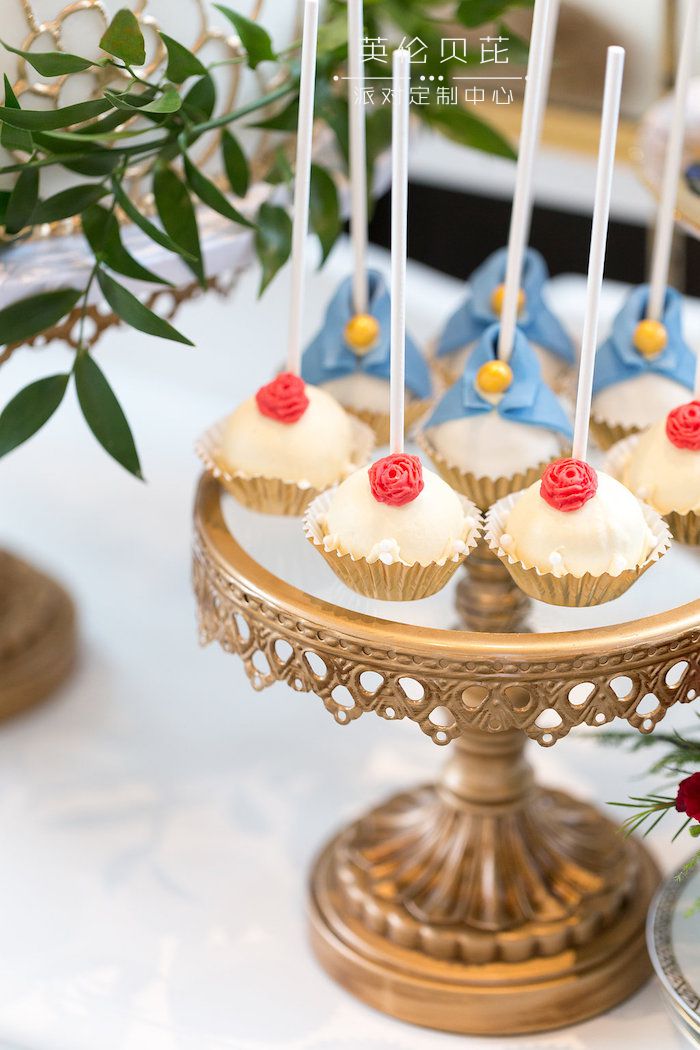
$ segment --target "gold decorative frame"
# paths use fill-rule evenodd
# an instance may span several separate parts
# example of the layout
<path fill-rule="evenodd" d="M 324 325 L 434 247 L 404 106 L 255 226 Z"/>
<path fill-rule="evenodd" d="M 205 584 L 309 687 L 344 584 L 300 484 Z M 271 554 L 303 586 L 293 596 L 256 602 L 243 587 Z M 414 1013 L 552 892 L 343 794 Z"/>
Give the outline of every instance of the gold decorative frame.
<path fill-rule="evenodd" d="M 522 754 L 526 735 L 548 747 L 579 724 L 600 726 L 620 716 L 642 732 L 650 732 L 673 703 L 694 701 L 700 690 L 700 600 L 665 614 L 611 627 L 549 634 L 463 632 L 412 626 L 341 609 L 292 587 L 263 568 L 242 549 L 225 525 L 216 480 L 203 477 L 196 497 L 193 575 L 202 645 L 215 641 L 240 657 L 255 690 L 283 680 L 296 692 L 314 692 L 340 725 L 373 711 L 386 720 L 411 719 L 438 745 L 454 742 L 452 757 L 438 783 L 399 794 L 340 832 L 321 853 L 311 875 L 310 920 L 313 949 L 328 972 L 363 1000 L 405 1021 L 473 1034 L 514 1034 L 567 1025 L 610 1008 L 634 992 L 650 973 L 644 938 L 646 911 L 659 875 L 649 855 L 594 809 L 562 792 L 539 788 Z M 476 555 L 477 563 L 468 583 L 458 586 L 458 605 L 475 624 L 517 623 L 522 613 L 523 598 L 503 579 L 501 566 Z"/>

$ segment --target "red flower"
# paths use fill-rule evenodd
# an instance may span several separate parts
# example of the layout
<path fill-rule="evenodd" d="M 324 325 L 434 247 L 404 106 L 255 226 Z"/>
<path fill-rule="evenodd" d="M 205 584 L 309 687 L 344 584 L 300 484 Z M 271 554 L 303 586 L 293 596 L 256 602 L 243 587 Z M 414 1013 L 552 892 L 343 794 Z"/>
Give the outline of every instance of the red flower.
<path fill-rule="evenodd" d="M 569 458 L 558 460 L 548 466 L 542 476 L 540 495 L 552 508 L 566 512 L 578 510 L 596 494 L 598 483 L 596 471 L 584 461 Z"/>
<path fill-rule="evenodd" d="M 309 404 L 304 381 L 298 376 L 289 372 L 284 372 L 277 375 L 274 380 L 260 388 L 255 396 L 258 408 L 261 414 L 276 421 L 287 424 L 294 423 L 299 420 L 306 410 Z"/>
<path fill-rule="evenodd" d="M 666 433 L 669 440 L 676 448 L 700 451 L 700 401 L 694 400 L 673 409 L 669 414 L 666 421 Z"/>
<path fill-rule="evenodd" d="M 377 501 L 395 507 L 402 506 L 414 500 L 424 488 L 422 465 L 418 457 L 404 453 L 395 453 L 376 461 L 369 470 L 369 481 L 372 494 Z"/>
<path fill-rule="evenodd" d="M 693 820 L 700 821 L 700 772 L 696 772 L 682 781 L 679 785 L 676 800 L 676 808 L 678 812 L 684 813 Z"/>

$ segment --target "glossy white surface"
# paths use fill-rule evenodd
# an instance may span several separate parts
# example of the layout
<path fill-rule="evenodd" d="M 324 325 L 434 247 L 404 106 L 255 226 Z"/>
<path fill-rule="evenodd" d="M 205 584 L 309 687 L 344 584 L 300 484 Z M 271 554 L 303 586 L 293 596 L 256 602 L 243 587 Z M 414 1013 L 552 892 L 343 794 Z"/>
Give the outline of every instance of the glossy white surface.
<path fill-rule="evenodd" d="M 319 971 L 307 946 L 304 916 L 306 873 L 316 851 L 338 826 L 394 790 L 431 777 L 447 756 L 411 725 L 389 725 L 369 716 L 342 730 L 313 698 L 276 687 L 261 695 L 253 694 L 236 659 L 215 650 L 198 650 L 189 578 L 190 506 L 198 467 L 191 448 L 198 433 L 266 378 L 282 356 L 286 318 L 286 277 L 279 278 L 262 304 L 255 304 L 256 275 L 250 274 L 232 302 L 213 296 L 185 306 L 178 321 L 185 332 L 198 333 L 199 349 L 187 350 L 126 331 L 109 332 L 97 354 L 132 420 L 149 484 L 142 487 L 110 463 L 86 432 L 72 395 L 42 436 L 0 464 L 0 534 L 2 541 L 50 567 L 68 583 L 81 607 L 83 641 L 80 668 L 71 683 L 48 705 L 0 729 L 0 988 L 0 1047 L 15 1050 L 447 1050 L 620 1050 L 675 1050 L 682 1046 L 653 983 L 611 1014 L 570 1030 L 513 1040 L 459 1039 L 405 1026 L 361 1006 Z M 636 780 L 649 757 L 602 749 L 587 730 L 546 751 L 530 747 L 541 777 L 603 804 L 653 782 Z M 461 295 L 460 285 L 411 266 L 409 273 L 410 322 L 420 337 L 430 336 Z M 71 365 L 66 349 L 19 353 L 0 372 L 0 403 L 26 381 Z M 310 276 L 309 335 L 350 258 L 343 248 L 323 273 Z M 580 326 L 581 280 L 556 281 L 553 298 L 576 330 Z M 692 849 L 688 839 L 671 846 L 661 828 L 651 843 L 667 871 Z M 672 601 L 685 576 L 680 566 L 677 577 L 655 575 L 659 603 Z M 700 308 L 689 311 L 691 336 L 700 344 Z M 692 711 L 673 712 L 665 725 L 688 725 Z M 606 289 L 607 314 L 618 306 L 621 288 Z"/>

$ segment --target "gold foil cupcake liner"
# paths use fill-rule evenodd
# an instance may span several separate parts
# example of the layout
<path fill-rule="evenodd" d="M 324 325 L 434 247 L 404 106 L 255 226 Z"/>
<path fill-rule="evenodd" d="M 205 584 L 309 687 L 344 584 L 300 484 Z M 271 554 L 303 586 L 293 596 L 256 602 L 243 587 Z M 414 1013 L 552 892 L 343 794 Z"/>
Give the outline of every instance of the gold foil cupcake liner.
<path fill-rule="evenodd" d="M 482 521 L 481 514 L 473 503 L 461 496 L 465 517 L 465 528 L 468 519 L 473 519 L 473 524 L 464 540 L 467 550 L 462 553 L 425 566 L 418 563 L 408 565 L 398 562 L 386 564 L 380 560 L 370 562 L 364 557 L 355 559 L 352 555 L 340 553 L 337 549 L 327 549 L 325 545 L 326 532 L 322 519 L 330 504 L 334 490 L 330 489 L 318 496 L 308 507 L 302 523 L 306 537 L 321 554 L 339 579 L 351 589 L 368 598 L 390 601 L 407 601 L 420 600 L 436 593 L 444 587 L 478 542 Z"/>
<path fill-rule="evenodd" d="M 222 452 L 222 443 L 227 419 L 213 425 L 196 443 L 195 449 L 206 470 L 240 503 L 252 510 L 263 513 L 288 516 L 301 516 L 312 501 L 323 491 L 309 484 L 260 476 L 250 476 L 240 472 L 232 472 L 227 465 Z M 350 416 L 353 438 L 352 458 L 348 468 L 337 481 L 341 481 L 356 469 L 365 465 L 370 458 L 375 442 L 372 430 L 359 420 Z"/>
<path fill-rule="evenodd" d="M 700 515 L 693 511 L 683 513 L 676 511 L 670 511 L 662 514 L 670 529 L 673 538 L 678 542 L 689 545 L 700 545 Z M 627 462 L 639 440 L 641 434 L 637 433 L 616 443 L 609 451 L 604 463 L 604 470 L 622 483 Z"/>
<path fill-rule="evenodd" d="M 484 534 L 490 548 L 507 568 L 511 576 L 520 589 L 530 597 L 554 606 L 586 607 L 604 604 L 621 596 L 653 565 L 660 560 L 670 547 L 671 535 L 667 523 L 655 510 L 640 501 L 646 523 L 658 542 L 643 562 L 633 569 L 626 570 L 616 576 L 605 573 L 597 576 L 587 573 L 579 578 L 568 572 L 558 577 L 552 572 L 544 572 L 513 557 L 500 546 L 500 538 L 506 532 L 505 525 L 511 510 L 521 494 L 515 493 L 500 499 L 486 514 Z"/>
<path fill-rule="evenodd" d="M 390 435 L 390 417 L 388 413 L 377 412 L 364 409 L 357 409 L 350 406 L 344 405 L 345 411 L 368 426 L 373 431 L 377 445 L 381 446 L 389 443 Z M 408 436 L 422 419 L 427 415 L 434 403 L 433 399 L 417 399 L 407 398 L 405 404 L 405 432 Z"/>
<path fill-rule="evenodd" d="M 569 454 L 565 449 L 557 456 L 525 471 L 507 477 L 503 476 L 496 478 L 478 477 L 449 464 L 436 449 L 425 431 L 421 431 L 417 437 L 417 444 L 430 459 L 440 475 L 454 490 L 470 499 L 482 512 L 507 495 L 523 490 L 536 482 L 549 464 Z"/>

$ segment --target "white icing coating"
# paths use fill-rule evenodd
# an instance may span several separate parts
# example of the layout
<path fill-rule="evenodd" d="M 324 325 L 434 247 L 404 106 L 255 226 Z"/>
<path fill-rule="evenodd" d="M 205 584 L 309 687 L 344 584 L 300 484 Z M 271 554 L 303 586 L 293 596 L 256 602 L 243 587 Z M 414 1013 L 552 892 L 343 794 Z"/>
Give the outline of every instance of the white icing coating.
<path fill-rule="evenodd" d="M 631 492 L 608 474 L 598 470 L 598 490 L 579 510 L 566 512 L 553 508 L 541 498 L 539 481 L 524 491 L 514 504 L 505 523 L 505 527 L 513 542 L 507 552 L 526 566 L 560 575 L 566 573 L 581 578 L 586 572 L 596 577 L 605 573 L 615 576 L 644 562 L 657 543 L 645 520 L 641 504 Z"/>
<path fill-rule="evenodd" d="M 594 396 L 592 403 L 592 414 L 594 418 L 612 425 L 617 425 L 631 429 L 645 429 L 653 424 L 662 416 L 666 416 L 670 410 L 689 400 L 689 392 L 683 385 L 667 377 L 651 373 L 644 373 L 606 388 Z"/>
<path fill-rule="evenodd" d="M 540 345 L 533 342 L 528 343 L 535 352 L 540 365 L 543 379 L 547 385 L 558 388 L 563 376 L 570 367 L 564 359 L 548 350 Z M 463 370 L 470 352 L 477 343 L 473 342 L 449 354 L 442 355 L 442 360 L 448 362 L 451 369 L 461 374 Z"/>
<path fill-rule="evenodd" d="M 323 523 L 326 532 L 324 543 L 327 550 L 333 550 L 372 562 L 380 559 L 387 564 L 397 560 L 409 566 L 417 562 L 426 565 L 459 555 L 474 525 L 473 520 L 465 516 L 463 505 L 455 492 L 433 472 L 423 468 L 424 489 L 414 500 L 400 507 L 394 507 L 378 502 L 371 493 L 367 468 L 361 468 L 342 482 L 332 496 Z"/>
<path fill-rule="evenodd" d="M 321 386 L 326 391 L 345 407 L 358 411 L 364 410 L 380 413 L 389 413 L 389 381 L 380 377 L 372 376 L 362 372 L 352 374 L 328 381 Z"/>
<path fill-rule="evenodd" d="M 351 467 L 353 448 L 353 434 L 350 418 L 337 402 L 323 390 L 307 385 L 305 390 L 310 404 L 296 423 L 282 423 L 264 416 L 258 409 L 255 397 L 245 400 L 226 421 L 221 452 L 230 470 L 251 477 L 260 476 L 294 482 L 303 487 L 326 488 L 346 474 Z"/>
<path fill-rule="evenodd" d="M 690 512 L 700 512 L 700 451 L 678 448 L 671 443 L 666 434 L 666 421 L 664 417 L 639 437 L 624 468 L 622 480 L 631 490 L 662 514 L 674 511 L 683 514 Z"/>
<path fill-rule="evenodd" d="M 478 477 L 510 477 L 558 457 L 562 453 L 563 442 L 555 433 L 544 428 L 515 422 L 504 418 L 495 411 L 448 421 L 431 428 L 426 432 L 435 449 L 449 465 Z"/>

